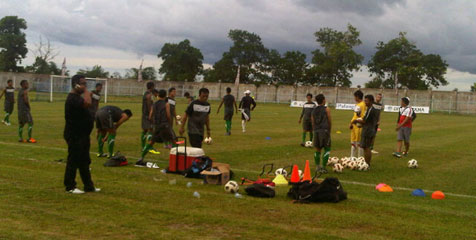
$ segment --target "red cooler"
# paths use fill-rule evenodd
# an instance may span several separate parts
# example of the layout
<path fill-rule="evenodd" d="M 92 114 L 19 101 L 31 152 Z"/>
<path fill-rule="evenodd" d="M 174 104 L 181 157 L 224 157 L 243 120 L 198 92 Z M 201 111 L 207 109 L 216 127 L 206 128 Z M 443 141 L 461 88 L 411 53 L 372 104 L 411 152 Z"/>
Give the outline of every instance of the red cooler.
<path fill-rule="evenodd" d="M 187 169 L 192 166 L 192 162 L 195 158 L 204 156 L 205 154 L 202 148 L 186 147 L 181 146 L 176 148 L 171 149 L 169 157 L 169 165 L 168 172 L 171 173 L 182 173 Z"/>

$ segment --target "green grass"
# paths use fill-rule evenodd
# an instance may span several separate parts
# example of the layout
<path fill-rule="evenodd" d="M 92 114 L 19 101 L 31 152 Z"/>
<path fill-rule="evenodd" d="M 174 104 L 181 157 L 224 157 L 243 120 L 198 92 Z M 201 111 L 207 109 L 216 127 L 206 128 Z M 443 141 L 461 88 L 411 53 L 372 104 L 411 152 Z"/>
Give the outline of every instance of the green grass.
<path fill-rule="evenodd" d="M 101 193 L 76 196 L 66 194 L 62 184 L 65 164 L 54 161 L 66 157 L 66 145 L 62 137 L 64 122 L 64 102 L 33 102 L 34 136 L 39 142 L 35 144 L 21 144 L 17 142 L 16 113 L 14 113 L 12 127 L 0 126 L 0 239 L 241 239 L 476 239 L 476 198 L 448 195 L 446 200 L 413 197 L 408 190 L 395 189 L 394 193 L 378 193 L 373 185 L 383 182 L 395 187 L 420 188 L 458 194 L 476 196 L 473 178 L 476 165 L 474 148 L 476 121 L 472 116 L 453 116 L 441 114 L 419 115 L 414 125 L 410 158 L 418 159 L 420 169 L 409 169 L 405 166 L 408 159 L 396 159 L 391 156 L 395 146 L 395 114 L 382 113 L 382 130 L 377 137 L 376 148 L 381 154 L 374 155 L 372 170 L 367 172 L 345 170 L 343 174 L 328 174 L 341 179 L 350 199 L 336 204 L 294 204 L 286 197 L 287 187 L 278 187 L 275 199 L 258 199 L 246 196 L 242 200 L 224 192 L 221 186 L 204 185 L 198 180 L 185 179 L 177 175 L 163 174 L 159 170 L 130 167 L 106 168 L 102 166 L 104 160 L 93 157 L 92 174 L 96 186 L 104 189 Z M 283 104 L 259 104 L 254 112 L 246 134 L 241 134 L 238 115 L 234 119 L 233 136 L 225 137 L 222 114 L 216 115 L 217 102 L 212 102 L 212 135 L 215 144 L 204 146 L 205 153 L 217 161 L 231 164 L 237 178 L 244 176 L 255 178 L 263 163 L 273 163 L 278 166 L 297 164 L 302 168 L 306 159 L 312 162 L 313 150 L 299 147 L 301 127 L 297 122 L 300 110 Z M 130 102 L 126 100 L 116 104 L 122 108 L 131 108 L 136 115 L 119 129 L 115 148 L 127 155 L 132 163 L 140 154 L 140 105 L 138 101 Z M 349 156 L 349 132 L 347 128 L 352 112 L 333 110 L 332 156 Z M 167 167 L 168 153 L 162 149 L 163 155 L 147 157 L 162 167 Z M 186 103 L 179 101 L 178 112 L 184 112 Z M 202 196 L 199 200 L 191 195 L 197 190 Z M 96 141 L 92 140 L 92 151 L 96 152 Z M 168 184 L 171 179 L 176 179 L 177 185 Z M 191 188 L 185 187 L 188 181 L 194 183 Z M 83 187 L 78 176 L 78 186 Z M 344 133 L 336 134 L 337 129 Z"/>

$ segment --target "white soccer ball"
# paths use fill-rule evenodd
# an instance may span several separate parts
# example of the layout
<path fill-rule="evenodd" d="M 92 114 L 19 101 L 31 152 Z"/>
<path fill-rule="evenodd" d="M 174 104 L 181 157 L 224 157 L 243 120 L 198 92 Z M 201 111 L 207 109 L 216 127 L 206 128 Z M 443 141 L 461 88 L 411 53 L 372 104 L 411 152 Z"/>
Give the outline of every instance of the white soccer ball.
<path fill-rule="evenodd" d="M 312 141 L 308 141 L 305 143 L 305 147 L 311 148 L 312 146 L 313 148 L 313 142 Z"/>
<path fill-rule="evenodd" d="M 287 171 L 283 168 L 278 168 L 275 172 L 276 177 L 278 175 L 283 175 L 285 178 L 287 175 Z"/>
<path fill-rule="evenodd" d="M 327 164 L 329 166 L 335 165 L 335 164 L 339 163 L 339 158 L 337 157 L 333 157 L 331 158 L 330 158 Z"/>
<path fill-rule="evenodd" d="M 204 142 L 207 144 L 212 144 L 212 140 L 213 141 L 211 137 L 208 137 L 204 139 Z"/>
<path fill-rule="evenodd" d="M 176 120 L 179 121 L 182 119 L 180 115 L 176 115 Z"/>
<path fill-rule="evenodd" d="M 362 123 L 358 122 L 356 122 L 356 126 L 359 128 L 361 128 L 362 127 Z M 364 120 L 361 118 L 357 118 L 357 120 Z"/>
<path fill-rule="evenodd" d="M 416 168 L 418 167 L 418 163 L 417 160 L 413 159 L 412 158 L 409 162 L 408 160 L 408 167 L 411 168 Z"/>
<path fill-rule="evenodd" d="M 349 164 L 349 168 L 353 170 L 356 170 L 358 168 L 358 164 L 357 161 L 351 161 Z"/>
<path fill-rule="evenodd" d="M 365 162 L 360 162 L 358 165 L 358 170 L 361 171 L 367 171 L 369 169 L 369 165 Z"/>
<path fill-rule="evenodd" d="M 344 168 L 341 164 L 335 164 L 333 167 L 333 171 L 336 173 L 342 173 L 342 172 Z"/>
<path fill-rule="evenodd" d="M 298 170 L 298 173 L 301 180 L 303 177 L 303 171 L 302 170 Z"/>
<path fill-rule="evenodd" d="M 224 188 L 226 192 L 231 193 L 237 193 L 239 189 L 239 186 L 237 182 L 235 181 L 229 181 L 225 184 Z"/>
<path fill-rule="evenodd" d="M 359 157 L 358 156 L 357 161 L 365 161 L 365 158 L 363 157 Z"/>

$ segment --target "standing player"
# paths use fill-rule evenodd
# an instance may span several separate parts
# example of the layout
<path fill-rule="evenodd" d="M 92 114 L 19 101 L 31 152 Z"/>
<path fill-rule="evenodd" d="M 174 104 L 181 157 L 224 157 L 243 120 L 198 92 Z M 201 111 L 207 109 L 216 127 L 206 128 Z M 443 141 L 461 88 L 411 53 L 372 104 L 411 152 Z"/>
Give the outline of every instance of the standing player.
<path fill-rule="evenodd" d="M 371 151 L 371 147 L 374 141 L 376 135 L 379 118 L 379 111 L 373 107 L 374 101 L 374 97 L 371 95 L 366 95 L 364 101 L 367 108 L 366 112 L 363 118 L 354 120 L 353 123 L 359 123 L 363 124 L 362 130 L 361 141 L 360 145 L 364 150 L 364 154 L 366 163 L 370 166 L 372 155 Z"/>
<path fill-rule="evenodd" d="M 221 102 L 218 108 L 217 113 L 218 114 L 223 104 L 225 105 L 224 115 L 224 119 L 226 124 L 226 131 L 225 135 L 230 136 L 231 134 L 231 130 L 232 120 L 234 113 L 234 112 L 238 113 L 238 109 L 235 98 L 231 93 L 231 88 L 227 86 L 226 90 L 227 94 L 223 97 Z"/>
<path fill-rule="evenodd" d="M 155 86 L 154 82 L 149 81 L 151 82 L 147 82 L 146 86 L 147 90 L 144 92 L 142 100 L 142 114 L 141 125 L 142 129 L 141 138 L 141 149 L 144 149 L 146 143 L 150 140 L 152 132 L 152 128 L 153 126 L 151 121 L 149 118 L 150 112 L 152 108 L 153 104 L 153 98 L 154 94 L 153 91 L 155 87 Z"/>
<path fill-rule="evenodd" d="M 322 173 L 329 173 L 326 169 L 327 163 L 330 155 L 331 139 L 330 135 L 331 131 L 331 116 L 329 108 L 325 106 L 326 101 L 323 94 L 316 95 L 316 99 L 318 106 L 313 109 L 311 116 L 312 127 L 314 132 L 313 144 L 316 150 L 314 155 L 314 159 L 316 164 L 316 170 Z M 324 153 L 322 157 L 322 165 L 320 165 L 321 153 L 321 149 L 324 149 Z"/>
<path fill-rule="evenodd" d="M 170 111 L 172 119 L 172 123 L 170 127 L 173 129 L 173 123 L 175 122 L 176 125 L 178 125 L 177 117 L 176 112 L 176 103 L 175 99 L 176 95 L 176 89 L 173 87 L 171 87 L 168 91 L 168 95 L 166 99 L 165 99 L 170 106 Z M 171 141 L 164 141 L 166 150 L 167 149 L 171 149 L 174 144 L 173 145 Z"/>
<path fill-rule="evenodd" d="M 30 112 L 31 109 L 29 100 L 28 93 L 29 84 L 27 80 L 23 80 L 20 82 L 21 88 L 18 94 L 18 111 L 19 127 L 18 131 L 19 135 L 19 142 L 24 142 L 35 143 L 38 142 L 34 139 L 32 137 L 33 119 Z M 28 137 L 27 141 L 23 140 L 23 128 L 25 124 L 28 124 Z"/>
<path fill-rule="evenodd" d="M 102 136 L 104 136 L 102 140 L 98 142 L 98 152 L 102 157 L 104 143 L 107 139 L 108 147 L 108 156 L 109 158 L 113 156 L 114 145 L 116 136 L 117 129 L 132 116 L 132 112 L 128 109 L 124 110 L 124 111 L 119 108 L 115 106 L 105 106 L 98 110 L 96 114 L 96 128 L 98 129 L 98 133 Z"/>
<path fill-rule="evenodd" d="M 246 122 L 251 120 L 251 111 L 253 111 L 256 106 L 256 103 L 252 97 L 250 96 L 251 92 L 250 90 L 247 90 L 243 93 L 245 93 L 245 95 L 240 102 L 239 107 L 241 109 L 242 113 L 242 131 L 245 132 L 246 132 Z M 251 105 L 253 106 L 251 109 Z"/>
<path fill-rule="evenodd" d="M 85 77 L 81 75 L 76 75 L 72 77 L 72 90 L 68 95 L 65 104 L 65 119 L 64 138 L 68 146 L 68 157 L 65 170 L 64 181 L 66 192 L 74 194 L 82 194 L 85 192 L 99 192 L 100 188 L 95 188 L 91 178 L 90 169 L 89 167 L 91 162 L 89 151 L 90 151 L 90 136 L 93 126 L 93 119 L 90 115 L 89 107 L 91 103 L 91 96 L 87 90 Z M 75 178 L 78 169 L 84 186 L 84 191 L 77 188 Z"/>
<path fill-rule="evenodd" d="M 175 144 L 176 139 L 175 134 L 172 127 L 172 120 L 171 106 L 166 99 L 167 92 L 163 89 L 159 91 L 159 100 L 155 102 L 149 116 L 150 119 L 153 119 L 154 130 L 153 131 L 153 136 L 143 149 L 141 154 L 141 158 L 136 162 L 136 166 L 146 166 L 146 162 L 143 160 L 146 154 L 152 149 L 155 142 L 159 140 L 162 141 L 166 141 Z"/>
<path fill-rule="evenodd" d="M 397 133 L 398 131 L 397 138 L 397 151 L 393 153 L 394 156 L 400 158 L 403 156 L 407 156 L 409 151 L 410 145 L 410 138 L 412 131 L 412 127 L 413 115 L 414 113 L 412 107 L 409 106 L 411 100 L 407 97 L 401 98 L 401 106 L 399 110 L 399 115 L 398 122 L 396 128 Z M 402 154 L 402 141 L 405 145 L 405 150 Z"/>
<path fill-rule="evenodd" d="M 7 86 L 0 94 L 0 100 L 2 96 L 5 95 L 4 108 L 5 113 L 5 117 L 2 121 L 5 125 L 10 126 L 11 124 L 9 118 L 13 111 L 15 101 L 14 100 L 14 93 L 15 89 L 13 86 L 13 82 L 10 78 L 7 82 Z"/>
<path fill-rule="evenodd" d="M 374 109 L 378 111 L 378 120 L 376 128 L 376 133 L 377 133 L 379 128 L 380 122 L 380 115 L 383 108 L 383 106 L 381 102 L 382 100 L 382 93 L 378 93 L 375 98 L 375 101 L 372 106 Z M 376 136 L 375 137 L 370 148 L 372 153 L 374 154 L 378 154 L 378 152 L 374 150 L 374 144 Z"/>
<path fill-rule="evenodd" d="M 93 120 L 94 119 L 99 106 L 99 104 L 101 97 L 101 93 L 103 85 L 100 83 L 96 83 L 95 88 L 95 90 L 91 91 L 90 96 L 91 94 L 91 105 L 89 106 L 89 110 Z"/>
<path fill-rule="evenodd" d="M 363 155 L 363 150 L 360 146 L 360 144 L 362 129 L 355 124 L 354 125 L 354 120 L 359 119 L 357 118 L 362 118 L 366 111 L 366 106 L 364 102 L 363 101 L 363 92 L 359 90 L 358 90 L 354 93 L 354 97 L 356 104 L 356 105 L 354 109 L 354 113 L 349 127 L 351 131 L 351 158 L 356 157 L 356 150 L 359 157 Z"/>
<path fill-rule="evenodd" d="M 183 117 L 183 121 L 179 131 L 181 136 L 185 132 L 184 127 L 188 119 L 189 119 L 187 127 L 190 143 L 192 147 L 201 148 L 204 137 L 204 124 L 207 129 L 207 137 L 210 137 L 210 123 L 209 116 L 211 109 L 211 105 L 207 102 L 209 94 L 209 90 L 206 88 L 201 88 L 199 91 L 199 95 L 198 99 L 191 102 L 187 108 L 185 113 Z"/>
<path fill-rule="evenodd" d="M 184 95 L 184 96 L 187 100 L 187 104 L 190 104 L 193 100 L 194 102 L 194 97 L 190 95 L 190 94 L 189 92 L 185 92 Z"/>
<path fill-rule="evenodd" d="M 311 93 L 308 93 L 306 97 L 307 101 L 303 106 L 299 121 L 300 125 L 302 121 L 303 132 L 302 135 L 302 139 L 301 146 L 305 147 L 306 135 L 308 131 L 310 135 L 310 141 L 314 140 L 313 139 L 313 130 L 311 118 L 312 113 L 316 105 L 312 100 L 312 96 L 313 97 Z"/>

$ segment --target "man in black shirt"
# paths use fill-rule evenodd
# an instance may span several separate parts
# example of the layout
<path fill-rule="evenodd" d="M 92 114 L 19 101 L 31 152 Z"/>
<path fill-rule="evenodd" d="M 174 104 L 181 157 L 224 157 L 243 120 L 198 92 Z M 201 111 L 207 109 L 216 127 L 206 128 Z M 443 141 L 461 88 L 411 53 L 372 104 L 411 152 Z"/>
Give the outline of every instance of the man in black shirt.
<path fill-rule="evenodd" d="M 226 134 L 224 134 L 228 136 L 231 135 L 231 129 L 232 119 L 235 111 L 237 114 L 238 108 L 235 99 L 235 98 L 231 93 L 231 88 L 227 87 L 226 91 L 227 93 L 222 99 L 222 100 L 218 108 L 217 113 L 218 114 L 223 104 L 225 105 L 224 118 L 224 119 L 226 123 Z"/>
<path fill-rule="evenodd" d="M 68 95 L 65 104 L 65 119 L 64 138 L 68 145 L 68 157 L 65 171 L 64 184 L 68 193 L 79 194 L 86 192 L 97 192 L 101 190 L 94 187 L 91 177 L 89 167 L 91 161 L 89 153 L 90 145 L 90 136 L 93 126 L 93 120 L 88 109 L 91 103 L 91 95 L 87 90 L 85 77 L 81 75 L 76 75 L 72 77 L 72 90 Z M 76 187 L 76 171 L 78 168 L 84 187 L 84 192 Z"/>
<path fill-rule="evenodd" d="M 306 97 L 307 98 L 307 102 L 303 104 L 303 108 L 299 119 L 299 124 L 303 123 L 302 124 L 303 129 L 301 146 L 304 147 L 305 145 L 306 137 L 306 133 L 309 132 L 310 136 L 310 141 L 313 141 L 313 131 L 311 117 L 313 111 L 316 106 L 316 105 L 312 100 L 313 95 L 309 92 Z"/>
<path fill-rule="evenodd" d="M 103 146 L 107 139 L 108 147 L 108 153 L 107 157 L 112 157 L 113 155 L 114 146 L 116 134 L 117 129 L 132 116 L 132 112 L 128 109 L 123 111 L 119 107 L 113 106 L 105 106 L 97 111 L 96 116 L 96 127 L 101 135 L 104 136 L 102 140 L 97 142 L 99 147 L 98 151 L 101 156 L 103 156 Z"/>
<path fill-rule="evenodd" d="M 373 108 L 375 108 L 378 112 L 378 120 L 376 128 L 377 132 L 376 133 L 378 132 L 380 123 L 380 116 L 382 109 L 383 111 L 383 106 L 381 102 L 382 100 L 382 93 L 378 93 L 375 98 L 375 102 L 373 104 Z M 372 153 L 374 154 L 378 154 L 378 152 L 374 150 L 374 144 L 376 136 L 373 140 L 372 144 L 370 148 Z"/>
<path fill-rule="evenodd" d="M 313 138 L 313 144 L 316 150 L 314 155 L 314 159 L 316 164 L 316 170 L 322 173 L 329 173 L 326 169 L 327 163 L 330 155 L 331 141 L 331 135 L 330 135 L 332 124 L 330 109 L 325 106 L 326 102 L 325 96 L 322 94 L 320 94 L 315 97 L 318 106 L 314 108 L 311 114 L 311 122 L 314 133 Z M 320 165 L 321 153 L 321 149 L 324 149 L 324 153 L 322 157 L 322 165 Z"/>
<path fill-rule="evenodd" d="M 206 88 L 201 88 L 199 91 L 199 95 L 198 99 L 191 102 L 187 108 L 185 113 L 183 117 L 183 122 L 181 126 L 179 132 L 181 136 L 185 132 L 184 127 L 188 119 L 189 119 L 187 127 L 189 138 L 190 143 L 192 147 L 201 148 L 204 134 L 204 124 L 207 129 L 207 137 L 210 137 L 210 127 L 209 114 L 211 110 L 210 104 L 207 102 L 209 94 L 209 90 Z"/>
<path fill-rule="evenodd" d="M 153 128 L 151 120 L 149 119 L 149 115 L 152 108 L 153 102 L 153 98 L 154 94 L 153 91 L 155 87 L 155 83 L 151 81 L 147 82 L 146 86 L 147 90 L 144 93 L 142 99 L 142 114 L 141 125 L 142 129 L 141 136 L 141 149 L 143 149 L 152 136 L 152 128 Z"/>
<path fill-rule="evenodd" d="M 374 99 L 373 95 L 366 95 L 364 99 L 367 109 L 363 119 L 357 119 L 353 121 L 353 124 L 359 122 L 363 124 L 362 131 L 360 146 L 364 149 L 364 155 L 366 163 L 370 166 L 372 154 L 370 149 L 372 145 L 377 132 L 376 127 L 378 123 L 379 119 L 379 111 L 373 108 Z"/>
<path fill-rule="evenodd" d="M 5 125 L 10 126 L 11 124 L 9 118 L 13 111 L 15 102 L 14 99 L 14 95 L 15 89 L 13 86 L 13 82 L 10 78 L 7 82 L 7 86 L 0 94 L 0 100 L 4 94 L 5 95 L 4 108 L 5 113 L 5 117 L 2 121 Z"/>
<path fill-rule="evenodd" d="M 243 132 L 246 132 L 246 121 L 250 121 L 251 119 L 251 111 L 253 111 L 256 106 L 256 103 L 252 97 L 250 96 L 251 92 L 250 90 L 247 90 L 243 93 L 245 93 L 245 95 L 242 99 L 239 105 L 240 110 L 241 108 L 242 116 L 242 128 Z"/>

